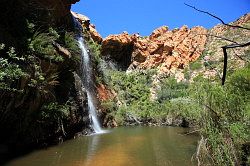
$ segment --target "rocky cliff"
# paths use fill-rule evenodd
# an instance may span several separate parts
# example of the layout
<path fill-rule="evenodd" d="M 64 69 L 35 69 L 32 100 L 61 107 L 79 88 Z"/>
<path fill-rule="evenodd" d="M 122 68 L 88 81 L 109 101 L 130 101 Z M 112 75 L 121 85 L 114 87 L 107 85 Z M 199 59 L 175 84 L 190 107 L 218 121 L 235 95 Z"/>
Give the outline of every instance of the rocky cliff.
<path fill-rule="evenodd" d="M 89 34 L 92 40 L 97 43 L 100 44 L 102 41 L 103 40 L 101 36 L 97 31 L 95 28 L 95 25 L 94 25 L 90 23 L 90 19 L 86 16 L 75 12 L 71 11 L 72 15 L 81 23 L 82 27 L 86 29 L 86 30 Z"/>
<path fill-rule="evenodd" d="M 157 69 L 159 75 L 175 75 L 178 80 L 185 80 L 183 71 L 177 69 L 183 69 L 189 67 L 191 64 L 191 68 L 196 65 L 196 68 L 201 63 L 200 68 L 204 70 L 197 70 L 192 73 L 190 77 L 192 78 L 202 73 L 207 77 L 213 76 L 217 75 L 217 76 L 221 75 L 221 70 L 223 63 L 218 62 L 223 59 L 223 52 L 221 48 L 222 46 L 233 43 L 228 40 L 234 41 L 238 43 L 247 42 L 249 37 L 249 30 L 247 30 L 232 28 L 220 24 L 209 30 L 202 27 L 194 27 L 190 29 L 186 26 L 170 30 L 166 26 L 160 27 L 152 32 L 151 36 L 142 37 L 138 34 L 134 34 L 130 35 L 126 32 L 116 35 L 111 35 L 102 40 L 101 51 L 103 57 L 107 59 L 113 59 L 120 67 L 120 69 L 128 71 L 139 69 Z M 236 68 L 244 65 L 244 60 L 239 56 L 245 54 L 249 47 L 234 49 L 229 50 L 230 58 L 236 60 L 235 63 L 231 68 Z M 248 27 L 250 15 L 249 13 L 231 24 Z M 217 69 L 206 68 L 203 66 L 214 66 L 218 64 Z M 208 65 L 208 61 L 214 64 Z"/>
<path fill-rule="evenodd" d="M 132 35 L 125 33 L 118 35 L 113 35 L 109 36 L 103 40 L 102 45 L 102 56 L 109 56 L 115 59 L 119 63 L 122 58 L 126 57 L 128 62 L 126 70 L 141 69 L 147 69 L 158 68 L 160 73 L 166 73 L 172 70 L 179 68 L 184 68 L 188 63 L 196 60 L 201 54 L 205 47 L 206 38 L 207 30 L 201 27 L 195 27 L 189 30 L 187 26 L 184 26 L 179 29 L 175 29 L 171 31 L 165 26 L 163 26 L 153 31 L 149 37 L 142 37 L 136 34 Z"/>
<path fill-rule="evenodd" d="M 155 69 L 156 73 L 153 77 L 153 81 L 151 91 L 153 98 L 157 95 L 156 93 L 160 80 L 169 76 L 174 76 L 179 81 L 192 80 L 195 76 L 202 75 L 205 77 L 221 77 L 223 62 L 223 53 L 221 47 L 231 42 L 222 39 L 223 37 L 238 42 L 247 42 L 250 31 L 232 28 L 220 24 L 209 30 L 199 26 L 191 28 L 191 29 L 185 26 L 171 30 L 169 30 L 167 26 L 160 27 L 153 31 L 150 36 L 143 37 L 138 34 L 133 34 L 131 35 L 126 32 L 120 34 L 112 35 L 102 39 L 101 35 L 97 32 L 94 25 L 90 24 L 90 19 L 83 15 L 75 13 L 72 14 L 80 21 L 90 34 L 93 40 L 101 45 L 101 55 L 103 59 L 108 62 L 110 61 L 113 69 L 115 68 L 124 71 L 133 71 L 137 70 L 141 71 L 151 69 Z M 245 61 L 239 56 L 245 54 L 249 47 L 229 50 L 230 58 L 234 61 L 230 67 L 229 65 L 229 70 L 243 66 Z M 232 24 L 249 27 L 249 22 L 250 14 L 248 13 Z M 108 100 L 110 94 L 104 86 L 100 85 L 98 89 L 100 99 Z M 106 92 L 103 94 L 104 88 Z"/>
<path fill-rule="evenodd" d="M 75 23 L 70 11 L 71 5 L 78 0 L 56 0 L 52 1 L 46 0 L 2 0 L 0 4 L 1 13 L 0 18 L 0 116 L 0 131 L 2 134 L 0 138 L 0 147 L 5 150 L 0 150 L 0 163 L 7 159 L 8 154 L 14 151 L 16 153 L 24 151 L 30 148 L 41 147 L 60 142 L 66 139 L 73 138 L 78 133 L 84 134 L 85 131 L 89 131 L 89 119 L 86 100 L 86 95 L 83 89 L 78 73 L 78 69 L 80 65 L 80 52 L 76 39 Z"/>
<path fill-rule="evenodd" d="M 206 77 L 221 79 L 222 75 L 223 61 L 223 57 L 224 57 L 222 49 L 223 46 L 238 43 L 240 44 L 249 42 L 250 32 L 249 30 L 229 27 L 224 25 L 218 24 L 209 30 L 208 33 L 207 43 L 204 51 L 202 56 L 199 60 L 203 65 L 204 67 L 197 70 L 192 73 L 192 78 L 202 73 Z M 248 45 L 247 47 L 228 49 L 228 71 L 233 71 L 244 66 L 249 60 L 248 54 L 249 54 L 250 47 Z M 241 26 L 248 28 L 250 27 L 250 13 L 248 13 L 238 19 L 238 20 L 229 24 Z"/>
<path fill-rule="evenodd" d="M 129 71 L 155 69 L 156 73 L 153 78 L 153 85 L 151 90 L 152 96 L 156 96 L 156 90 L 161 79 L 170 76 L 174 76 L 178 81 L 185 80 L 191 80 L 199 75 L 209 78 L 221 78 L 223 62 L 223 53 L 221 47 L 232 42 L 224 40 L 223 37 L 238 42 L 247 42 L 250 31 L 232 28 L 220 24 L 209 30 L 199 26 L 190 29 L 186 26 L 170 30 L 165 26 L 160 27 L 153 31 L 151 35 L 143 37 L 138 34 L 133 34 L 131 35 L 126 32 L 120 33 L 122 34 L 111 35 L 103 39 L 101 37 L 91 24 L 89 19 L 82 15 L 78 14 L 76 17 L 83 23 L 87 21 L 89 23 L 84 25 L 89 31 L 95 42 L 101 44 L 101 57 L 111 64 L 111 68 L 115 68 L 124 71 Z M 250 48 L 248 47 L 230 50 L 229 51 L 230 57 L 233 61 L 232 65 L 229 66 L 229 70 L 242 66 L 246 63 L 241 57 Z M 250 14 L 248 13 L 232 24 L 248 27 Z M 106 98 L 103 93 L 100 94 L 101 98 Z"/>
<path fill-rule="evenodd" d="M 46 0 L 2 0 L 0 3 L 0 8 L 1 12 L 0 19 L 1 20 L 0 25 L 0 43 L 4 43 L 12 46 L 16 46 L 16 47 L 20 46 L 20 41 L 17 40 L 23 40 L 23 34 L 28 33 L 26 28 L 27 22 L 34 23 L 38 27 L 43 27 L 43 29 L 46 27 L 61 27 L 61 29 L 73 29 L 73 22 L 72 17 L 70 12 L 71 4 L 75 3 L 80 0 L 52 0 L 54 1 Z"/>
<path fill-rule="evenodd" d="M 124 105 L 125 101 L 119 99 L 119 93 L 105 85 L 99 68 L 108 61 L 112 61 L 114 68 L 123 71 L 144 71 L 131 76 L 125 83 L 122 79 L 116 80 L 116 84 L 120 86 L 124 84 L 123 90 L 128 87 L 132 88 L 139 81 L 135 77 L 141 77 L 143 83 L 133 89 L 125 96 L 126 100 L 132 98 L 137 101 L 140 97 L 144 100 L 151 94 L 151 99 L 155 100 L 161 77 L 175 76 L 178 81 L 187 79 L 184 72 L 189 67 L 191 78 L 201 74 L 210 77 L 215 71 L 220 76 L 220 68 L 222 53 L 220 47 L 228 43 L 220 40 L 217 36 L 233 37 L 237 42 L 246 42 L 249 38 L 249 31 L 240 31 L 219 25 L 210 30 L 200 27 L 189 28 L 185 26 L 178 29 L 169 30 L 166 26 L 160 27 L 152 32 L 150 36 L 143 37 L 138 34 L 129 34 L 125 32 L 117 35 L 111 35 L 104 39 L 98 33 L 88 17 L 70 11 L 71 5 L 79 0 L 1 0 L 0 5 L 1 12 L 0 19 L 0 52 L 1 56 L 0 67 L 1 72 L 0 79 L 0 132 L 6 134 L 0 138 L 2 146 L 6 145 L 14 149 L 21 149 L 27 146 L 45 145 L 73 137 L 77 133 L 89 128 L 90 121 L 87 112 L 86 95 L 82 86 L 78 70 L 80 62 L 78 45 L 75 40 L 75 24 L 72 14 L 82 25 L 87 44 L 92 45 L 92 58 L 96 67 L 93 73 L 102 78 L 96 79 L 98 96 L 101 101 L 117 100 L 118 107 Z M 250 49 L 249 47 L 242 49 L 237 49 L 230 52 L 237 60 L 237 66 L 244 65 L 244 57 L 240 56 Z M 234 23 L 240 25 L 249 26 L 250 13 Z M 110 123 L 110 126 L 117 126 L 115 119 L 107 116 L 105 124 Z M 153 76 L 145 72 L 149 69 L 157 69 Z M 113 76 L 119 78 L 125 78 L 123 72 Z M 195 62 L 202 64 L 191 71 Z M 129 114 L 129 121 L 139 121 Z M 149 88 L 142 88 L 144 84 L 148 84 Z M 116 109 L 116 105 L 108 106 Z M 211 67 L 210 62 L 217 66 Z"/>

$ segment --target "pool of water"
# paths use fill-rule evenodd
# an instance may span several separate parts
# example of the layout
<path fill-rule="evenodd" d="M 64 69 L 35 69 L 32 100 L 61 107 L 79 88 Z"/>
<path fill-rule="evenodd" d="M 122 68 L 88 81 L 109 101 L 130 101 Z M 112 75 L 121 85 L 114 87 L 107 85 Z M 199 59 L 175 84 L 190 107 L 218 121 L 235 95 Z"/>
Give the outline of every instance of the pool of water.
<path fill-rule="evenodd" d="M 76 139 L 67 141 L 59 145 L 42 150 L 35 151 L 19 158 L 14 159 L 6 164 L 6 166 L 185 166 L 196 165 L 191 160 L 192 155 L 195 153 L 198 137 L 190 135 L 183 135 L 183 133 L 187 131 L 187 129 L 174 127 L 123 127 L 110 130 L 110 132 L 105 134 L 94 135 L 81 137 Z"/>

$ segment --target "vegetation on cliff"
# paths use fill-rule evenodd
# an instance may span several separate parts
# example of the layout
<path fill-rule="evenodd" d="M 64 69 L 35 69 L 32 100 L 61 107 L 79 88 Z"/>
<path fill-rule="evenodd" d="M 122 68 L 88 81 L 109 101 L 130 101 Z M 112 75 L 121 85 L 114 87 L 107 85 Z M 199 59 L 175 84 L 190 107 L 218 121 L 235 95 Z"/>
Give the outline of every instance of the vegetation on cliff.
<path fill-rule="evenodd" d="M 249 150 L 250 146 L 250 82 L 249 47 L 242 49 L 229 51 L 229 55 L 237 55 L 229 58 L 228 78 L 225 86 L 220 86 L 220 80 L 223 63 L 222 55 L 219 50 L 221 46 L 229 43 L 213 36 L 213 32 L 227 38 L 233 36 L 236 41 L 246 41 L 249 37 L 249 31 L 231 30 L 220 25 L 208 31 L 201 27 L 189 29 L 185 26 L 181 28 L 170 31 L 165 26 L 156 30 L 148 37 L 142 37 L 125 33 L 108 37 L 100 46 L 102 40 L 91 24 L 93 34 L 87 34 L 89 26 L 84 31 L 89 39 L 86 43 L 89 47 L 95 67 L 96 84 L 104 86 L 111 95 L 107 100 L 101 100 L 100 109 L 104 112 L 103 121 L 105 126 L 138 125 L 169 125 L 187 127 L 193 127 L 195 132 L 199 133 L 201 137 L 197 148 L 197 152 L 194 156 L 199 165 L 231 165 L 250 164 Z M 5 134 L 0 139 L 1 143 L 5 143 L 15 147 L 26 145 L 44 144 L 61 141 L 74 136 L 74 134 L 88 127 L 89 120 L 86 110 L 86 97 L 82 92 L 82 86 L 77 75 L 80 60 L 78 44 L 74 38 L 74 33 L 65 27 L 56 28 L 45 25 L 37 25 L 28 19 L 21 20 L 22 26 L 16 39 L 12 37 L 18 27 L 14 27 L 11 31 L 6 31 L 7 36 L 0 44 L 0 132 Z M 244 26 L 249 26 L 249 22 L 244 22 Z M 97 42 L 93 41 L 90 36 L 94 37 Z M 13 39 L 15 44 L 11 45 Z M 62 13 L 53 14 L 62 15 Z"/>
<path fill-rule="evenodd" d="M 250 32 L 243 30 L 235 30 L 219 25 L 209 31 L 207 43 L 204 51 L 197 61 L 192 62 L 181 71 L 184 75 L 183 79 L 178 79 L 178 72 L 163 74 L 158 74 L 158 67 L 149 70 L 135 69 L 129 69 L 129 72 L 113 70 L 112 63 L 119 66 L 108 58 L 105 66 L 101 64 L 99 69 L 102 74 L 100 83 L 107 85 L 108 89 L 113 90 L 113 98 L 102 102 L 102 108 L 107 114 L 104 120 L 107 126 L 126 125 L 167 125 L 190 126 L 194 127 L 194 130 L 200 134 L 201 138 L 197 148 L 197 152 L 194 156 L 199 165 L 232 165 L 249 164 L 249 151 L 250 129 L 249 98 L 250 84 L 249 47 L 233 50 L 229 50 L 229 67 L 226 85 L 221 86 L 221 74 L 223 67 L 223 55 L 220 47 L 228 43 L 228 42 L 212 35 L 214 33 L 229 38 L 235 36 L 237 41 L 247 41 L 246 37 Z M 248 26 L 248 23 L 243 24 Z"/>
<path fill-rule="evenodd" d="M 0 117 L 0 129 L 1 133 L 6 133 L 0 138 L 2 143 L 15 147 L 18 141 L 19 146 L 28 145 L 38 145 L 54 143 L 61 141 L 66 138 L 73 137 L 76 132 L 80 132 L 87 126 L 83 120 L 85 110 L 77 93 L 78 89 L 75 76 L 80 63 L 79 50 L 77 42 L 74 38 L 74 33 L 60 30 L 56 30 L 52 28 L 44 29 L 37 28 L 35 24 L 27 22 L 26 27 L 27 33 L 22 35 L 27 39 L 22 42 L 22 47 L 15 48 L 1 43 L 0 48 L 0 92 L 1 96 L 0 105 L 1 112 Z"/>
<path fill-rule="evenodd" d="M 250 132 L 249 128 L 250 114 L 249 115 L 250 95 L 249 91 L 250 83 L 250 68 L 249 65 L 244 68 L 237 71 L 229 76 L 227 84 L 223 88 L 220 84 L 220 81 L 215 82 L 214 80 L 205 79 L 201 77 L 197 77 L 192 84 L 183 82 L 178 82 L 173 78 L 166 78 L 162 80 L 158 94 L 157 100 L 150 99 L 150 89 L 152 82 L 152 74 L 148 71 L 127 73 L 119 71 L 107 71 L 108 85 L 117 92 L 115 100 L 109 100 L 102 103 L 102 107 L 108 111 L 107 119 L 114 119 L 120 125 L 168 125 L 193 126 L 195 131 L 199 132 L 202 138 L 199 144 L 197 153 L 195 156 L 200 164 L 214 163 L 216 165 L 229 165 L 240 164 L 241 160 L 247 161 L 245 155 L 250 152 L 242 151 L 249 146 Z"/>

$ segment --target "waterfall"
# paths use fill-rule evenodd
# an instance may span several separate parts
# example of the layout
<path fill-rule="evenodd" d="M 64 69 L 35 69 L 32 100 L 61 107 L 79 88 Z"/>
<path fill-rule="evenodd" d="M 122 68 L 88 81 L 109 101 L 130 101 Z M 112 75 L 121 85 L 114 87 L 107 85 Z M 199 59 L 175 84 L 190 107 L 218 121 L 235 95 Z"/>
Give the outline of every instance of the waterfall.
<path fill-rule="evenodd" d="M 81 53 L 82 63 L 81 67 L 82 81 L 84 86 L 86 90 L 88 103 L 89 116 L 90 116 L 92 128 L 93 128 L 95 133 L 104 133 L 104 132 L 101 128 L 99 120 L 97 116 L 96 110 L 94 102 L 94 86 L 92 69 L 90 57 L 85 45 L 83 37 L 79 37 L 78 40 L 79 48 L 81 49 Z"/>

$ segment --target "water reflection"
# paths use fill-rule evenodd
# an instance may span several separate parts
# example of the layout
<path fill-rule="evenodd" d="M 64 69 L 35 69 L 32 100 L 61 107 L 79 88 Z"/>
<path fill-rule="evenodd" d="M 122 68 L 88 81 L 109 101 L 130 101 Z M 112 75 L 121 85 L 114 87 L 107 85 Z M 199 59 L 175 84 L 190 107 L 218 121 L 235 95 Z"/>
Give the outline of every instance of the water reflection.
<path fill-rule="evenodd" d="M 178 134 L 186 130 L 181 128 L 161 127 L 134 127 L 132 128 L 118 128 L 107 134 L 88 136 L 66 142 L 60 145 L 43 150 L 37 151 L 12 161 L 7 164 L 9 166 L 64 166 L 124 166 L 132 165 L 141 166 L 172 166 L 170 165 L 179 166 L 189 166 L 193 164 L 190 160 L 192 155 L 195 151 L 197 140 L 199 138 L 192 136 L 185 136 Z"/>
<path fill-rule="evenodd" d="M 96 153 L 98 146 L 100 138 L 100 135 L 95 135 L 91 136 L 94 138 L 88 140 L 89 142 L 88 148 L 86 149 L 88 149 L 86 154 L 85 161 L 86 161 L 84 165 L 88 166 L 89 165 L 91 164 L 92 158 Z"/>

